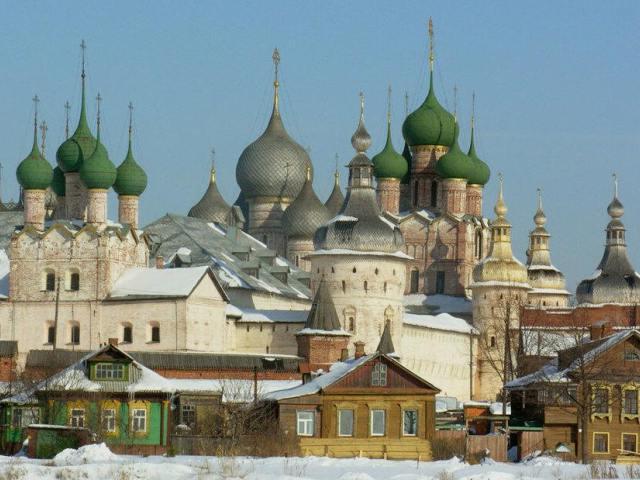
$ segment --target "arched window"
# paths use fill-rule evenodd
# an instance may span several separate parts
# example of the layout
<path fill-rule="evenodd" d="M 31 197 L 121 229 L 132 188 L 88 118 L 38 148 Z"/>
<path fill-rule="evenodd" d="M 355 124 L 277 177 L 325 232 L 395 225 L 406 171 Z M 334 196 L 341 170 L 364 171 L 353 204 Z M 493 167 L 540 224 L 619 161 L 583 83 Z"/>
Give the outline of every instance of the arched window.
<path fill-rule="evenodd" d="M 132 325 L 129 323 L 125 323 L 122 327 L 122 342 L 125 343 L 132 343 L 133 333 L 132 329 Z"/>
<path fill-rule="evenodd" d="M 50 344 L 51 345 L 55 343 L 55 326 L 53 322 L 47 322 L 46 325 L 46 344 Z"/>
<path fill-rule="evenodd" d="M 78 323 L 72 323 L 70 326 L 70 344 L 76 345 L 80 343 L 80 327 Z"/>
<path fill-rule="evenodd" d="M 151 343 L 159 343 L 160 341 L 160 327 L 158 323 L 156 322 L 151 322 L 149 325 L 149 340 L 147 340 Z"/>
<path fill-rule="evenodd" d="M 368 292 L 368 282 L 366 281 L 364 281 L 364 291 L 367 292 Z"/>
<path fill-rule="evenodd" d="M 356 267 L 354 266 L 352 270 L 353 273 L 356 273 L 357 271 Z"/>
<path fill-rule="evenodd" d="M 56 277 L 54 269 L 45 269 L 42 274 L 42 279 L 41 290 L 46 291 L 55 291 L 56 287 Z"/>
<path fill-rule="evenodd" d="M 332 265 L 331 269 L 331 273 L 335 273 L 335 269 Z"/>
<path fill-rule="evenodd" d="M 342 284 L 342 290 L 344 294 L 346 291 L 346 283 L 343 279 Z"/>
<path fill-rule="evenodd" d="M 348 331 L 350 332 L 354 332 L 355 330 L 355 320 L 353 317 L 349 317 L 348 320 Z"/>
<path fill-rule="evenodd" d="M 495 336 L 491 336 L 490 339 L 490 346 L 491 348 L 495 348 L 497 343 L 496 338 Z"/>
<path fill-rule="evenodd" d="M 347 306 L 343 311 L 344 324 L 344 328 L 348 331 L 352 333 L 356 332 L 356 309 L 352 306 Z"/>
<path fill-rule="evenodd" d="M 438 182 L 434 180 L 434 181 L 431 182 L 431 194 L 430 203 L 431 207 L 437 207 L 438 189 Z"/>
<path fill-rule="evenodd" d="M 375 274 L 378 275 L 379 274 L 379 270 L 377 267 L 375 270 Z"/>

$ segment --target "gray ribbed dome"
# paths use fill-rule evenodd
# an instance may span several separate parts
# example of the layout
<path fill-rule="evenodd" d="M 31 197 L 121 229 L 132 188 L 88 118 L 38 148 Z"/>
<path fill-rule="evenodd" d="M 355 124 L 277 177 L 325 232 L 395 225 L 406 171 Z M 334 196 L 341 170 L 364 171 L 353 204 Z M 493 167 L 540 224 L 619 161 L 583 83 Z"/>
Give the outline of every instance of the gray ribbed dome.
<path fill-rule="evenodd" d="M 363 102 L 362 100 L 360 120 L 356 132 L 352 138 L 352 144 L 357 153 L 349 165 L 349 184 L 347 196 L 340 214 L 329 224 L 318 229 L 314 238 L 314 245 L 317 250 L 345 249 L 366 252 L 377 252 L 394 253 L 404 248 L 404 240 L 400 229 L 381 216 L 377 203 L 375 191 L 372 184 L 373 176 L 373 165 L 364 152 L 370 143 L 370 137 L 364 126 Z"/>
<path fill-rule="evenodd" d="M 268 125 L 264 133 L 255 141 L 245 148 L 240 157 L 236 169 L 236 178 L 245 198 L 262 197 L 281 197 L 291 199 L 296 198 L 304 185 L 307 167 L 313 168 L 307 152 L 289 136 L 284 127 L 277 106 L 275 105 Z"/>
<path fill-rule="evenodd" d="M 202 197 L 189 211 L 188 216 L 201 219 L 210 222 L 216 222 L 224 224 L 228 223 L 231 206 L 224 200 L 218 189 L 215 180 L 215 169 L 212 169 L 210 181 L 207 189 Z"/>
<path fill-rule="evenodd" d="M 322 203 L 314 192 L 311 179 L 308 177 L 300 193 L 292 204 L 285 210 L 282 220 L 283 228 L 289 239 L 312 239 L 316 230 L 327 223 L 332 217 L 326 206 Z"/>
<path fill-rule="evenodd" d="M 608 208 L 608 212 L 612 219 L 607 226 L 606 244 L 604 253 L 595 273 L 589 278 L 582 281 L 577 288 L 576 295 L 578 303 L 602 304 L 607 303 L 640 303 L 640 277 L 635 271 L 628 257 L 625 236 L 625 227 L 619 219 L 624 214 L 624 209 L 616 194 Z"/>

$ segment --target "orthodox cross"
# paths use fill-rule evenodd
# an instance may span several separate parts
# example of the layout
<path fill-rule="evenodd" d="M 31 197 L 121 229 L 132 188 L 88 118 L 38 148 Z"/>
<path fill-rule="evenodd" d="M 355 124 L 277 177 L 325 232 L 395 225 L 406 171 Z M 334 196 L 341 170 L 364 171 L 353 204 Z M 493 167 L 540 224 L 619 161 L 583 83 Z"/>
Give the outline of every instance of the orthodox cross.
<path fill-rule="evenodd" d="M 133 103 L 130 100 L 128 107 L 129 111 L 129 128 L 128 132 L 129 136 L 129 142 L 131 142 L 132 134 L 133 111 L 134 109 Z"/>
<path fill-rule="evenodd" d="M 81 42 L 80 46 L 82 51 L 82 74 L 81 74 L 83 81 L 85 77 L 85 60 L 86 44 L 84 40 L 84 38 Z"/>
<path fill-rule="evenodd" d="M 277 48 L 275 48 L 272 55 L 272 58 L 274 66 L 274 108 L 278 113 L 279 109 L 279 64 L 281 59 L 279 52 Z"/>
<path fill-rule="evenodd" d="M 428 24 L 429 47 L 429 65 L 430 71 L 433 71 L 434 57 L 434 34 L 432 18 L 430 16 Z"/>
<path fill-rule="evenodd" d="M 42 138 L 41 149 L 42 156 L 45 156 L 46 139 L 46 135 L 48 130 L 48 125 L 47 127 L 46 121 L 43 120 L 40 125 L 40 129 Z"/>
<path fill-rule="evenodd" d="M 66 101 L 64 106 L 65 110 L 65 136 L 67 140 L 69 136 L 69 112 L 71 107 L 69 103 L 69 101 Z"/>
<path fill-rule="evenodd" d="M 100 130 L 101 113 L 100 109 L 102 98 L 99 92 L 96 97 L 97 111 L 97 130 L 98 134 Z"/>

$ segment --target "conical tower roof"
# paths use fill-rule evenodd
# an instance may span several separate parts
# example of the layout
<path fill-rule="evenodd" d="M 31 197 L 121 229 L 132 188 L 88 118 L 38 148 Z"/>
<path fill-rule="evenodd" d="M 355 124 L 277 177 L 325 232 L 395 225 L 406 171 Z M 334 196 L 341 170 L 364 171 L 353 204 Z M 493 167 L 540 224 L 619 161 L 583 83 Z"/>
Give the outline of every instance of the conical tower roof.
<path fill-rule="evenodd" d="M 395 356 L 396 350 L 392 340 L 391 332 L 390 327 L 390 322 L 386 322 L 383 332 L 378 345 L 376 351 L 383 354 Z"/>
<path fill-rule="evenodd" d="M 92 135 L 87 121 L 86 112 L 85 87 L 85 75 L 84 60 L 85 44 L 83 40 L 81 45 L 83 58 L 82 63 L 82 72 L 81 76 L 82 80 L 81 106 L 78 124 L 75 131 L 72 136 L 65 140 L 58 149 L 56 156 L 58 166 L 66 173 L 71 172 L 78 172 L 84 160 L 88 158 L 96 149 L 96 138 Z"/>
<path fill-rule="evenodd" d="M 316 334 L 319 332 L 331 332 L 339 334 L 350 335 L 342 329 L 338 315 L 327 284 L 324 280 L 321 280 L 314 297 L 312 305 L 303 330 L 298 334 Z"/>
<path fill-rule="evenodd" d="M 307 179 L 300 193 L 293 202 L 285 211 L 283 215 L 282 222 L 285 233 L 289 239 L 303 239 L 312 240 L 316 230 L 327 223 L 332 217 L 328 209 L 319 199 L 313 189 L 310 168 L 307 174 Z"/>
<path fill-rule="evenodd" d="M 324 205 L 328 210 L 332 217 L 335 217 L 339 212 L 341 210 L 344 203 L 344 196 L 341 189 L 339 180 L 340 178 L 339 172 L 336 166 L 336 170 L 334 174 L 334 186 L 332 191 L 330 195 Z"/>
<path fill-rule="evenodd" d="M 224 199 L 217 187 L 215 166 L 212 164 L 210 179 L 207 189 L 202 197 L 189 211 L 188 216 L 201 219 L 210 222 L 215 222 L 223 224 L 228 224 L 231 207 Z"/>

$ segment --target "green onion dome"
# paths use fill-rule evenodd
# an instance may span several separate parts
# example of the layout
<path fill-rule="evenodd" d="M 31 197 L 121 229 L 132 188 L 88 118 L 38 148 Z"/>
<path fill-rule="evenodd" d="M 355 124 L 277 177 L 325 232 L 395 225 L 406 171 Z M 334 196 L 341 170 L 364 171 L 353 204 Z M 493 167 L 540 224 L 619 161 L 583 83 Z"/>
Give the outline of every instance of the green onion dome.
<path fill-rule="evenodd" d="M 88 125 L 86 117 L 85 97 L 84 74 L 83 72 L 82 85 L 82 96 L 80 116 L 78 125 L 73 135 L 63 142 L 58 149 L 56 155 L 57 163 L 64 173 L 71 172 L 78 172 L 84 160 L 88 158 L 93 153 L 96 148 L 96 140 L 93 136 Z"/>
<path fill-rule="evenodd" d="M 57 166 L 53 169 L 53 178 L 51 183 L 51 187 L 55 194 L 59 197 L 64 197 L 66 192 L 66 185 L 64 172 L 59 168 L 61 167 Z"/>
<path fill-rule="evenodd" d="M 45 190 L 50 186 L 53 175 L 52 167 L 40 152 L 37 143 L 37 121 L 34 124 L 34 137 L 32 150 L 26 158 L 18 166 L 16 173 L 18 181 L 24 190 Z"/>
<path fill-rule="evenodd" d="M 435 168 L 437 174 L 441 177 L 447 179 L 447 178 L 468 179 L 472 169 L 472 164 L 470 158 L 465 154 L 461 150 L 458 143 L 459 128 L 456 122 L 454 130 L 454 141 L 448 152 L 441 157 L 437 162 Z"/>
<path fill-rule="evenodd" d="M 87 189 L 109 189 L 114 183 L 116 179 L 117 173 L 116 167 L 110 160 L 106 149 L 100 141 L 100 131 L 98 125 L 98 132 L 95 149 L 88 159 L 82 162 L 80 170 L 80 177 Z"/>
<path fill-rule="evenodd" d="M 422 145 L 436 145 L 449 147 L 454 143 L 455 125 L 455 121 L 454 116 L 442 107 L 435 96 L 433 84 L 433 73 L 431 71 L 429 91 L 425 100 L 419 108 L 407 116 L 403 124 L 402 130 L 405 140 L 409 146 Z"/>
<path fill-rule="evenodd" d="M 118 166 L 116 179 L 113 188 L 118 195 L 123 195 L 140 196 L 145 190 L 147 186 L 147 175 L 140 165 L 134 159 L 132 152 L 131 138 L 130 137 L 127 155 L 123 162 Z"/>
<path fill-rule="evenodd" d="M 386 143 L 382 151 L 373 157 L 372 160 L 374 167 L 374 176 L 379 179 L 386 178 L 390 178 L 403 179 L 406 175 L 408 171 L 408 165 L 406 159 L 394 149 L 391 136 L 391 126 L 389 121 L 388 123 Z"/>
<path fill-rule="evenodd" d="M 490 174 L 490 170 L 487 164 L 479 158 L 476 152 L 474 142 L 474 129 L 472 126 L 471 133 L 471 138 L 470 147 L 468 152 L 468 156 L 471 161 L 471 167 L 468 179 L 468 184 L 483 185 L 489 182 Z"/>

